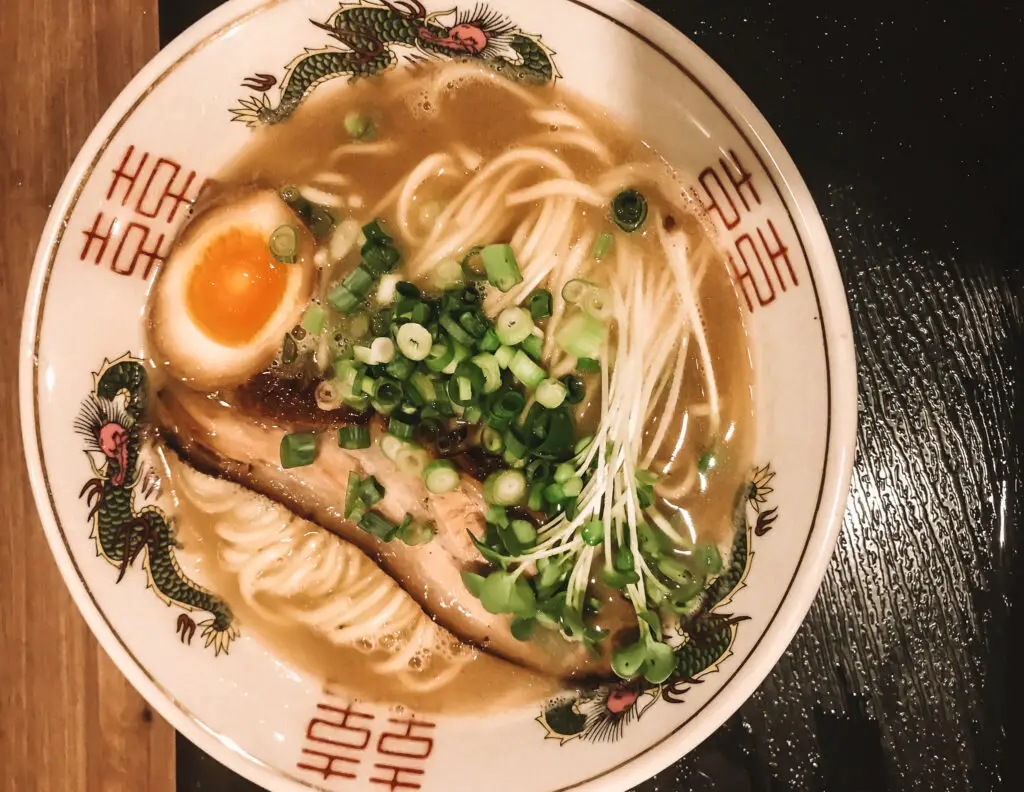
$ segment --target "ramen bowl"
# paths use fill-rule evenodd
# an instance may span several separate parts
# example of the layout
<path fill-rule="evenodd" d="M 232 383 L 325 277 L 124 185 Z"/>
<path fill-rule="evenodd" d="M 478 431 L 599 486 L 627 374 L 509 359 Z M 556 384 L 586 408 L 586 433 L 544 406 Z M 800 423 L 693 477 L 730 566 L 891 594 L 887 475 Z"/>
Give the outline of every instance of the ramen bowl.
<path fill-rule="evenodd" d="M 840 529 L 853 458 L 856 409 L 854 356 L 844 292 L 826 233 L 795 166 L 768 125 L 738 87 L 682 34 L 640 6 L 619 0 L 496 0 L 486 6 L 365 0 L 340 6 L 332 0 L 234 0 L 209 15 L 160 53 L 126 88 L 88 139 L 56 201 L 38 252 L 24 316 L 20 369 L 23 430 L 31 481 L 48 540 L 68 587 L 94 633 L 128 679 L 175 728 L 215 758 L 267 789 L 472 789 L 511 790 L 626 789 L 667 766 L 702 741 L 746 700 L 785 650 L 816 594 Z M 753 380 L 752 460 L 738 505 L 736 540 L 698 627 L 677 636 L 678 666 L 665 678 L 606 681 L 494 709 L 483 695 L 443 714 L 380 704 L 343 685 L 326 683 L 251 630 L 193 575 L 200 573 L 175 531 L 152 465 L 137 456 L 142 435 L 123 431 L 133 416 L 145 414 L 143 366 L 147 298 L 172 242 L 204 185 L 223 170 L 261 125 L 285 122 L 315 90 L 340 90 L 384 68 L 412 69 L 426 59 L 480 61 L 511 76 L 556 82 L 622 120 L 671 164 L 715 243 L 745 319 Z M 93 422 L 110 430 L 89 434 Z"/>

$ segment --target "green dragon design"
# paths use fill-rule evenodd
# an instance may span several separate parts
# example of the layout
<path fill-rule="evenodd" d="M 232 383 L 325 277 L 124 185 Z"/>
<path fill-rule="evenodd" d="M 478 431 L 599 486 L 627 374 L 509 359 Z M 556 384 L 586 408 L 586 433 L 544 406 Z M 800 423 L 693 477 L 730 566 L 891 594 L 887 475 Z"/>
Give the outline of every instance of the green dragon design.
<path fill-rule="evenodd" d="M 594 742 L 619 740 L 628 724 L 640 718 L 659 699 L 674 704 L 682 703 L 690 686 L 699 683 L 701 677 L 718 670 L 719 665 L 730 655 L 738 624 L 748 618 L 721 612 L 745 584 L 753 556 L 750 547 L 752 537 L 760 537 L 769 531 L 777 516 L 777 508 L 762 509 L 773 489 L 770 485 L 775 475 L 769 464 L 754 470 L 750 482 L 742 491 L 735 518 L 737 527 L 728 565 L 708 589 L 694 613 L 681 617 L 677 626 L 681 640 L 675 650 L 677 670 L 667 682 L 653 686 L 641 679 L 579 692 L 550 702 L 536 719 L 546 730 L 546 736 L 564 743 L 579 738 Z M 757 515 L 754 525 L 749 524 L 746 517 L 748 507 Z"/>
<path fill-rule="evenodd" d="M 188 611 L 207 611 L 212 617 L 199 624 L 207 647 L 213 646 L 216 655 L 227 651 L 238 630 L 230 609 L 224 602 L 192 581 L 184 574 L 175 557 L 176 543 L 172 523 L 160 508 L 152 505 L 137 508 L 135 488 L 146 485 L 140 454 L 142 445 L 141 422 L 147 407 L 147 375 L 141 360 L 125 355 L 113 361 L 105 361 L 94 377 L 94 390 L 84 401 L 75 425 L 76 431 L 85 438 L 85 448 L 95 476 L 86 483 L 80 494 L 91 508 L 89 516 L 98 554 L 119 568 L 117 583 L 121 581 L 130 566 L 146 551 L 142 562 L 148 578 L 148 584 L 168 606 L 175 604 Z M 197 625 L 187 613 L 181 613 L 176 624 L 182 641 L 190 644 Z M 98 454 L 103 460 L 98 467 L 93 458 Z"/>
<path fill-rule="evenodd" d="M 480 3 L 469 12 L 449 11 L 428 13 L 419 0 L 364 0 L 357 3 L 344 3 L 324 22 L 310 21 L 344 46 L 308 50 L 288 64 L 281 83 L 279 103 L 274 107 L 266 93 L 278 82 L 273 75 L 258 73 L 242 82 L 242 87 L 261 92 L 239 101 L 239 106 L 230 110 L 235 119 L 250 126 L 278 123 L 290 117 L 306 97 L 321 83 L 345 75 L 351 80 L 384 73 L 399 64 L 396 48 L 406 49 L 405 58 L 410 62 L 450 59 L 479 61 L 513 80 L 537 83 L 551 82 L 559 77 L 550 49 L 538 37 L 524 33 L 505 17 Z"/>

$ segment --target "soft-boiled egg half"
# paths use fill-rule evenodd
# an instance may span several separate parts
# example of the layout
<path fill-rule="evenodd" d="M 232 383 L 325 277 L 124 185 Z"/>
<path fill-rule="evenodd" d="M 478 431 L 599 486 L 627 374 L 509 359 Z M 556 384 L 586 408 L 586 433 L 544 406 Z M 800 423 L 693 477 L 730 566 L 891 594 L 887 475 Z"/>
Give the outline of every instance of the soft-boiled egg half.
<path fill-rule="evenodd" d="M 235 200 L 219 203 L 195 218 L 181 234 L 157 281 L 150 312 L 150 331 L 157 358 L 165 361 L 170 373 L 197 388 L 211 390 L 240 384 L 270 365 L 280 349 L 284 335 L 299 322 L 309 302 L 313 285 L 315 242 L 286 203 L 272 190 L 249 191 Z M 292 256 L 273 255 L 270 238 L 280 230 L 294 242 Z"/>

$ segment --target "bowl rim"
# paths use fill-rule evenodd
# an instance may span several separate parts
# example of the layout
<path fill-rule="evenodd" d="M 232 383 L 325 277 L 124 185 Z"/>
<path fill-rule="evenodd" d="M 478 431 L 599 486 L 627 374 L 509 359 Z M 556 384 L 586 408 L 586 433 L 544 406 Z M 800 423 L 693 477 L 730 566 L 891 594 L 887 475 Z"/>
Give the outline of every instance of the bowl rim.
<path fill-rule="evenodd" d="M 559 790 L 626 789 L 640 783 L 689 752 L 723 724 L 765 679 L 784 652 L 803 621 L 821 585 L 841 529 L 852 472 L 856 440 L 857 398 L 856 370 L 850 319 L 841 276 L 825 226 L 807 187 L 779 138 L 740 87 L 697 45 L 667 21 L 632 0 L 558 0 L 595 13 L 641 40 L 679 68 L 718 106 L 754 152 L 791 217 L 808 264 L 824 341 L 827 400 L 826 450 L 816 509 L 796 570 L 781 601 L 758 640 L 710 700 L 659 741 L 599 774 Z M 264 763 L 203 723 L 151 677 L 117 635 L 87 589 L 56 519 L 56 509 L 39 448 L 36 352 L 44 298 L 68 211 L 74 207 L 91 170 L 90 164 L 154 88 L 183 61 L 257 14 L 288 0 L 230 0 L 195 23 L 154 56 L 127 85 L 101 117 L 74 160 L 52 206 L 34 260 L 23 316 L 20 344 L 19 391 L 22 437 L 31 488 L 49 545 L 65 584 L 95 637 L 127 679 L 175 729 L 233 771 L 269 789 L 319 789 Z"/>

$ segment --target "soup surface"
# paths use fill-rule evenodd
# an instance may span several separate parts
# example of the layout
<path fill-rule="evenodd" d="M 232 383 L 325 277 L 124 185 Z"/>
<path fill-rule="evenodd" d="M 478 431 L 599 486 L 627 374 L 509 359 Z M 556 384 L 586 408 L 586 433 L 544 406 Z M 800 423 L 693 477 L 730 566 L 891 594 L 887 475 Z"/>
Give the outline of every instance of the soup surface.
<path fill-rule="evenodd" d="M 513 706 L 547 697 L 564 685 L 642 676 L 654 684 L 670 672 L 673 626 L 700 610 L 702 593 L 728 563 L 737 497 L 750 471 L 753 438 L 752 369 L 741 309 L 724 263 L 667 164 L 612 116 L 557 87 L 518 84 L 465 63 L 320 87 L 287 122 L 262 128 L 205 192 L 156 284 L 149 315 L 158 457 L 182 544 L 198 579 L 226 600 L 244 625 L 292 662 L 361 697 L 442 712 Z"/>

